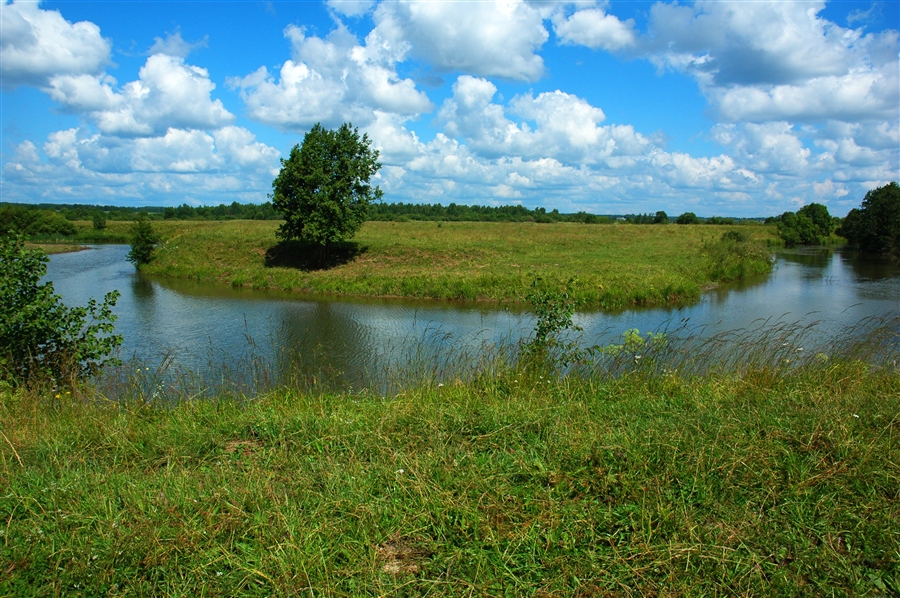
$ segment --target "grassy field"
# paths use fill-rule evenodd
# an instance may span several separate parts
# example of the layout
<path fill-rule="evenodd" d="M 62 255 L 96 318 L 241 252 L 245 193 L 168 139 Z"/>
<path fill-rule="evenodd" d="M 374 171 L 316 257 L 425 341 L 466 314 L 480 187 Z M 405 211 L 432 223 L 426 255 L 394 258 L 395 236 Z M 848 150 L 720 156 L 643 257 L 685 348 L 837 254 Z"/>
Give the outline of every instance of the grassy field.
<path fill-rule="evenodd" d="M 900 590 L 900 372 L 834 359 L 791 370 L 762 368 L 736 375 L 680 376 L 674 373 L 560 378 L 508 368 L 490 368 L 470 382 L 420 385 L 389 397 L 280 390 L 255 398 L 184 402 L 106 401 L 88 391 L 36 393 L 0 390 L 0 596 L 188 596 L 530 595 L 541 596 L 889 596 Z"/>
<path fill-rule="evenodd" d="M 578 279 L 572 288 L 575 298 L 585 305 L 607 308 L 692 302 L 698 299 L 703 289 L 728 275 L 715 272 L 716 255 L 703 244 L 719 239 L 730 227 L 708 226 L 660 226 L 500 223 L 368 222 L 357 236 L 349 259 L 329 269 L 308 269 L 301 247 L 276 247 L 275 222 L 238 221 L 234 222 L 192 222 L 155 224 L 165 240 L 158 248 L 155 261 L 144 268 L 149 274 L 268 289 L 370 296 L 523 302 L 535 277 L 561 288 L 572 276 Z M 773 239 L 773 227 L 743 226 L 739 230 L 762 242 Z M 749 273 L 768 272 L 766 258 L 748 263 Z"/>

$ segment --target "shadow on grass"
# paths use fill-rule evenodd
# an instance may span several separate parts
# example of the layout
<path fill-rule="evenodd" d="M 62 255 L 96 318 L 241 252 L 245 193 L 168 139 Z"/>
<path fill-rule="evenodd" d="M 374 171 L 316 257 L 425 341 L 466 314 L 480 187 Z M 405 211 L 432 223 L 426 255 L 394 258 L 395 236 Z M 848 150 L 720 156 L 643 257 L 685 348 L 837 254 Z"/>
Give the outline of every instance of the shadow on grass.
<path fill-rule="evenodd" d="M 265 256 L 265 267 L 283 267 L 307 271 L 326 270 L 346 264 L 354 260 L 369 249 L 365 246 L 360 246 L 357 242 L 348 241 L 330 244 L 326 252 L 322 246 L 296 240 L 282 241 L 267 250 Z"/>

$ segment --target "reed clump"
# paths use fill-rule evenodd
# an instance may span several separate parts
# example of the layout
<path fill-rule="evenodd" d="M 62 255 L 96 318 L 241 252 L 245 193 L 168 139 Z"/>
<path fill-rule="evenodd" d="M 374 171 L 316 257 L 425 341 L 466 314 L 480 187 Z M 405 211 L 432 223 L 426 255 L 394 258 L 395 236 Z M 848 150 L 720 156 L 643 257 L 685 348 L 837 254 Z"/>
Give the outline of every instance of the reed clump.
<path fill-rule="evenodd" d="M 443 363 L 416 363 L 388 393 L 372 388 L 336 391 L 315 383 L 277 385 L 251 396 L 234 393 L 196 400 L 163 392 L 153 396 L 145 379 L 114 397 L 87 385 L 64 397 L 0 388 L 0 594 L 7 595 L 462 595 L 891 595 L 900 591 L 900 433 L 900 318 L 864 321 L 852 337 L 815 338 L 814 326 L 773 323 L 709 338 L 676 330 L 646 334 L 632 331 L 619 342 L 538 366 L 522 358 L 524 348 L 509 346 L 449 356 Z M 550 351 L 570 351 L 572 343 L 549 343 Z"/>

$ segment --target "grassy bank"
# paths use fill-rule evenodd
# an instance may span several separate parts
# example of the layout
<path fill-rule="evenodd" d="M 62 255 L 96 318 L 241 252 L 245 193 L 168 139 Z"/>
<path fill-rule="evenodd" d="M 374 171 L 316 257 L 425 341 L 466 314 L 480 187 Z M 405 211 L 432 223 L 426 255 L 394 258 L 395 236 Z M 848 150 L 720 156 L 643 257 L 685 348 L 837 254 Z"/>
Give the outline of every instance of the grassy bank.
<path fill-rule="evenodd" d="M 743 260 L 739 268 L 729 262 L 735 254 L 721 255 L 711 243 L 732 227 L 702 226 L 657 226 L 503 223 L 367 222 L 348 251 L 353 257 L 331 268 L 319 270 L 308 268 L 299 248 L 278 248 L 274 234 L 278 223 L 241 221 L 214 223 L 190 223 L 190 228 L 159 229 L 167 240 L 158 248 L 156 260 L 146 268 L 146 273 L 257 288 L 354 295 L 523 302 L 533 280 L 539 277 L 560 287 L 574 276 L 573 296 L 585 305 L 608 308 L 694 302 L 704 287 L 729 277 L 769 271 L 765 256 Z M 774 227 L 742 226 L 741 232 L 758 241 L 771 239 Z"/>
<path fill-rule="evenodd" d="M 723 374 L 684 378 L 674 374 L 546 378 L 511 369 L 492 370 L 469 382 L 421 385 L 387 398 L 361 394 L 327 394 L 280 390 L 250 401 L 234 398 L 165 404 L 0 392 L 0 595 L 331 595 L 752 595 L 757 596 L 896 595 L 900 584 L 900 372 L 835 360 L 792 370 L 756 369 L 737 376 Z"/>

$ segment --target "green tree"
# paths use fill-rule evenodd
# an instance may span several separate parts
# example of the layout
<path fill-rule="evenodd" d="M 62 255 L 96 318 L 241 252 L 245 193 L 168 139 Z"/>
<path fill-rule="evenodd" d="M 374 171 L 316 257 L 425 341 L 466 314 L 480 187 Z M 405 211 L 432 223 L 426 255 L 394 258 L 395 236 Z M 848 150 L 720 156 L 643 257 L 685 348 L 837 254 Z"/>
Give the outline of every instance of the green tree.
<path fill-rule="evenodd" d="M 131 249 L 127 257 L 128 260 L 138 266 L 149 263 L 152 259 L 155 248 L 160 239 L 150 222 L 144 217 L 140 217 L 134 224 L 131 231 L 132 235 Z"/>
<path fill-rule="evenodd" d="M 370 203 L 379 200 L 383 194 L 380 188 L 370 186 L 369 179 L 382 167 L 378 160 L 379 152 L 373 148 L 366 134 L 360 137 L 358 130 L 345 123 L 337 130 L 327 130 L 318 123 L 305 135 L 302 145 L 295 145 L 288 159 L 281 159 L 282 169 L 273 182 L 273 207 L 284 215 L 285 221 L 279 228 L 277 235 L 282 240 L 298 239 L 322 248 L 321 260 L 325 259 L 330 244 L 347 240 L 354 236 L 367 218 Z"/>
<path fill-rule="evenodd" d="M 900 186 L 894 181 L 887 185 L 868 191 L 859 209 L 850 210 L 838 233 L 866 252 L 890 254 L 900 258 Z"/>
<path fill-rule="evenodd" d="M 684 225 L 691 224 L 699 224 L 700 220 L 695 213 L 691 212 L 686 212 L 678 216 L 675 223 Z"/>
<path fill-rule="evenodd" d="M 824 243 L 834 230 L 834 222 L 828 211 L 826 206 L 816 203 L 812 203 L 803 207 L 797 212 L 785 212 L 777 219 L 778 234 L 787 246 L 804 245 L 816 245 Z"/>
<path fill-rule="evenodd" d="M 92 213 L 93 230 L 102 230 L 107 228 L 106 214 L 101 210 L 97 210 Z"/>
<path fill-rule="evenodd" d="M 668 214 L 664 211 L 657 211 L 653 218 L 652 223 L 655 224 L 664 224 L 668 223 Z"/>
<path fill-rule="evenodd" d="M 0 235 L 0 308 L 0 379 L 17 386 L 50 379 L 60 384 L 73 384 L 77 378 L 96 374 L 107 364 L 119 362 L 109 356 L 122 342 L 122 336 L 112 334 L 116 317 L 110 312 L 120 294 L 116 291 L 107 294 L 101 306 L 91 299 L 86 307 L 67 308 L 55 293 L 51 282 L 39 283 L 46 272 L 47 257 L 42 251 L 25 249 L 22 235 Z"/>
<path fill-rule="evenodd" d="M 834 230 L 834 221 L 829 212 L 826 206 L 818 203 L 811 203 L 798 210 L 797 214 L 808 217 L 812 222 L 818 231 L 818 235 L 824 239 L 831 235 Z"/>

